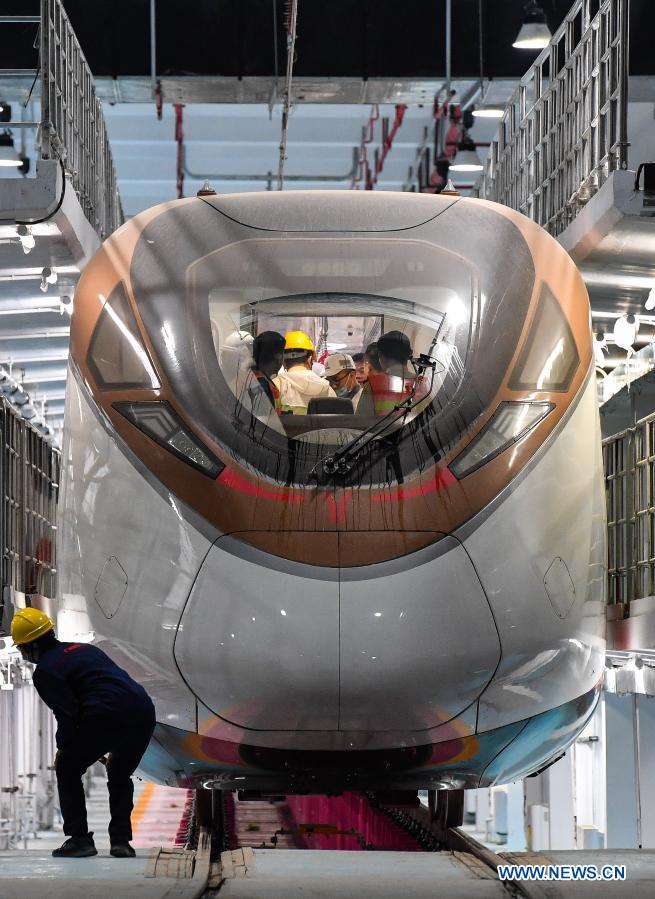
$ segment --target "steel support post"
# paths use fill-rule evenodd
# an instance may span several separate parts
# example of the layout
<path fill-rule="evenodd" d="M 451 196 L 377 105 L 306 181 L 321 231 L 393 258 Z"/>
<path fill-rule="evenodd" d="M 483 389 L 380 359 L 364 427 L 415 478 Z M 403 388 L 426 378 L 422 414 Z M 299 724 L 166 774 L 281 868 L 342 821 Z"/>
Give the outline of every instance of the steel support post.
<path fill-rule="evenodd" d="M 607 806 L 606 849 L 639 849 L 640 835 L 639 773 L 637 762 L 637 703 L 635 694 L 624 695 L 605 693 L 606 722 L 606 784 Z"/>

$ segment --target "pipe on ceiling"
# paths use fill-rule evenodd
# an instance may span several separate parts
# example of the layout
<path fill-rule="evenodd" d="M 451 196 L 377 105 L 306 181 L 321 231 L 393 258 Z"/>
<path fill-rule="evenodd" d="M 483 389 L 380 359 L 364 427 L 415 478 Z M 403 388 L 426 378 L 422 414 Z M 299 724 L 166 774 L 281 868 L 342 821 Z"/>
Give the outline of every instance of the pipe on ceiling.
<path fill-rule="evenodd" d="M 201 174 L 190 170 L 186 163 L 186 150 L 184 146 L 182 156 L 184 174 L 193 179 L 201 181 L 208 180 L 213 182 L 230 181 L 237 181 L 272 182 L 272 172 L 265 175 L 259 174 L 229 174 L 209 173 Z M 351 169 L 347 173 L 336 175 L 284 175 L 285 180 L 298 182 L 302 181 L 335 182 L 349 181 L 356 175 L 358 163 L 359 148 L 355 147 L 353 151 L 353 161 Z"/>

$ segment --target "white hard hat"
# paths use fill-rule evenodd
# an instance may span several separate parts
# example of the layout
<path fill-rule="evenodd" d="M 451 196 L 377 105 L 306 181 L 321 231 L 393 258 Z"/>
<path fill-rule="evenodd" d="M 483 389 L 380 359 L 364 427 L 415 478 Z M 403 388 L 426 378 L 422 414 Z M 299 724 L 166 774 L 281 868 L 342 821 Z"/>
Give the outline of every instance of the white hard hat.
<path fill-rule="evenodd" d="M 356 367 L 353 359 L 351 355 L 344 353 L 337 353 L 327 357 L 325 361 L 325 372 L 323 376 L 326 378 L 332 377 L 343 371 L 355 371 Z"/>
<path fill-rule="evenodd" d="M 221 349 L 231 351 L 241 351 L 246 350 L 250 353 L 254 339 L 252 335 L 248 332 L 240 330 L 235 330 L 226 337 Z"/>

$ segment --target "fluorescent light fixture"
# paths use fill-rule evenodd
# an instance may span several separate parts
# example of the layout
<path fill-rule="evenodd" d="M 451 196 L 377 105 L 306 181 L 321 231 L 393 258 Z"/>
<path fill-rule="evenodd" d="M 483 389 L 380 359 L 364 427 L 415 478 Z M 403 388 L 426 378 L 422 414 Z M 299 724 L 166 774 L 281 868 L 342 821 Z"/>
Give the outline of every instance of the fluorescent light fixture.
<path fill-rule="evenodd" d="M 475 143 L 466 130 L 464 130 L 458 148 L 455 158 L 450 164 L 449 170 L 453 171 L 474 172 L 483 170 L 483 165 L 477 153 Z"/>
<path fill-rule="evenodd" d="M 35 240 L 30 226 L 22 224 L 17 226 L 16 232 L 21 243 L 24 253 L 28 255 L 35 246 Z"/>
<path fill-rule="evenodd" d="M 60 233 L 57 226 L 53 221 L 37 223 L 30 226 L 34 237 L 45 236 L 58 236 Z M 16 224 L 0 224 L 0 239 L 8 239 L 15 238 L 16 234 Z"/>
<path fill-rule="evenodd" d="M 483 165 L 476 151 L 465 150 L 458 152 L 456 159 L 450 166 L 450 171 L 465 172 L 479 172 L 483 170 Z"/>
<path fill-rule="evenodd" d="M 639 328 L 639 318 L 632 314 L 622 315 L 616 319 L 613 330 L 614 343 L 627 351 L 631 350 L 636 339 Z"/>
<path fill-rule="evenodd" d="M 48 289 L 49 285 L 54 285 L 57 281 L 58 278 L 56 270 L 52 269 L 48 266 L 47 266 L 42 269 L 41 275 L 40 290 L 45 293 Z"/>
<path fill-rule="evenodd" d="M 18 168 L 22 165 L 22 161 L 18 156 L 15 150 L 13 138 L 10 131 L 6 130 L 0 135 L 0 167 L 13 168 Z"/>
<path fill-rule="evenodd" d="M 480 118 L 501 119 L 504 113 L 504 108 L 493 106 L 483 106 L 475 108 L 472 112 L 473 116 Z"/>
<path fill-rule="evenodd" d="M 598 367 L 604 367 L 606 361 L 604 353 L 607 349 L 607 337 L 603 331 L 598 331 L 594 336 L 593 346 L 595 362 Z"/>
<path fill-rule="evenodd" d="M 32 298 L 18 298 L 12 301 L 0 301 L 0 316 L 8 316 L 34 314 L 42 314 L 52 312 L 57 312 L 61 301 L 59 297 L 55 296 L 46 297 L 41 296 Z"/>
<path fill-rule="evenodd" d="M 552 35 L 548 27 L 545 14 L 541 6 L 534 0 L 529 0 L 524 9 L 523 24 L 513 44 L 513 48 L 535 50 L 546 48 L 550 42 Z"/>

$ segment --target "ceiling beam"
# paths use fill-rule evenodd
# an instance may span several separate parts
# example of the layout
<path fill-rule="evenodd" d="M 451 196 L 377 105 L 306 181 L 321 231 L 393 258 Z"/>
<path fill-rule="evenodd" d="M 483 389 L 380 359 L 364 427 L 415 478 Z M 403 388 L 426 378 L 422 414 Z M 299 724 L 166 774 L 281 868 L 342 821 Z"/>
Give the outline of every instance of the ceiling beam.
<path fill-rule="evenodd" d="M 0 357 L 0 364 L 7 365 L 11 362 L 14 366 L 29 362 L 33 362 L 38 364 L 49 362 L 60 362 L 68 360 L 68 349 L 57 352 L 49 352 L 41 353 L 37 350 L 27 351 L 23 353 L 12 354 L 4 360 Z"/>
<path fill-rule="evenodd" d="M 66 326 L 61 327 L 44 328 L 38 329 L 20 330 L 16 329 L 4 332 L 0 331 L 0 341 L 10 340 L 51 339 L 58 339 L 70 337 L 70 328 Z"/>

